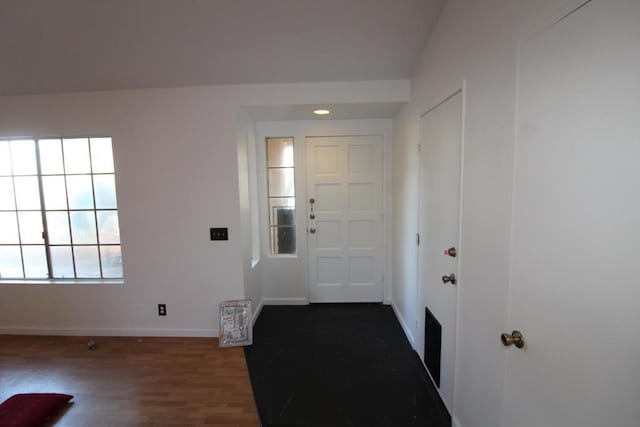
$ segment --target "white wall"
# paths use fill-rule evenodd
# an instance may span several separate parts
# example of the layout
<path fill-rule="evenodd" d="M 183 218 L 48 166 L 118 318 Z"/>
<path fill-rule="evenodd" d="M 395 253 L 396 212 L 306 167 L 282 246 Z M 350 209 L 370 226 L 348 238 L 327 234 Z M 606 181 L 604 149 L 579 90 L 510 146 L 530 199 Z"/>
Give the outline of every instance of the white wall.
<path fill-rule="evenodd" d="M 419 198 L 418 200 L 419 183 L 418 166 L 419 160 L 417 148 L 418 141 L 417 122 L 409 120 L 411 108 L 409 106 L 402 109 L 393 120 L 393 152 L 392 203 L 393 207 L 392 240 L 392 275 L 391 279 L 392 291 L 392 306 L 412 346 L 416 349 L 418 328 L 417 303 L 419 295 L 417 287 L 418 281 L 417 247 L 418 217 Z"/>
<path fill-rule="evenodd" d="M 253 222 L 259 208 L 256 195 L 257 189 L 257 177 L 255 123 L 244 110 L 238 109 L 236 123 L 238 154 L 238 178 L 240 210 L 240 231 L 242 238 L 242 262 L 244 278 L 244 288 L 245 298 L 250 299 L 252 303 L 253 319 L 255 323 L 261 309 L 263 300 L 262 291 L 262 265 L 259 254 L 254 254 L 254 245 L 259 242 L 260 228 Z"/>
<path fill-rule="evenodd" d="M 382 135 L 384 147 L 384 196 L 383 201 L 385 216 L 384 243 L 390 242 L 391 224 L 391 183 L 392 119 L 363 119 L 357 120 L 276 121 L 260 121 L 256 123 L 258 151 L 261 232 L 263 269 L 262 270 L 263 295 L 265 304 L 305 304 L 309 302 L 308 276 L 308 252 L 306 228 L 308 213 L 305 163 L 306 159 L 305 143 L 308 136 L 380 135 Z M 296 256 L 270 256 L 269 249 L 267 197 L 265 141 L 267 137 L 279 137 L 294 137 L 296 201 L 297 251 Z M 383 286 L 384 302 L 389 303 L 391 298 L 389 274 L 386 274 Z M 385 269 L 390 272 L 390 244 L 385 250 Z"/>
<path fill-rule="evenodd" d="M 216 336 L 219 301 L 245 297 L 245 254 L 241 236 L 243 223 L 238 182 L 238 133 L 236 129 L 238 107 L 246 105 L 275 105 L 329 103 L 402 102 L 409 100 L 408 81 L 220 86 L 9 97 L 0 98 L 0 137 L 33 136 L 110 135 L 113 139 L 124 265 L 125 283 L 121 285 L 62 286 L 40 285 L 0 285 L 0 333 L 51 333 L 105 335 L 165 335 Z M 215 226 L 229 226 L 230 241 L 226 242 L 209 242 L 208 228 Z M 157 303 L 167 303 L 168 316 L 162 318 L 157 315 Z"/>
<path fill-rule="evenodd" d="M 394 118 L 394 230 L 393 299 L 398 312 L 412 335 L 423 334 L 423 311 L 416 312 L 415 302 L 417 275 L 415 234 L 417 230 L 419 116 L 461 88 L 466 79 L 466 110 L 461 249 L 460 254 L 460 311 L 454 404 L 455 424 L 467 427 L 494 427 L 500 425 L 505 353 L 498 339 L 507 322 L 506 309 L 508 286 L 514 116 L 516 47 L 519 3 L 508 0 L 477 2 L 450 0 L 446 5 L 419 63 L 412 80 L 411 103 Z"/>

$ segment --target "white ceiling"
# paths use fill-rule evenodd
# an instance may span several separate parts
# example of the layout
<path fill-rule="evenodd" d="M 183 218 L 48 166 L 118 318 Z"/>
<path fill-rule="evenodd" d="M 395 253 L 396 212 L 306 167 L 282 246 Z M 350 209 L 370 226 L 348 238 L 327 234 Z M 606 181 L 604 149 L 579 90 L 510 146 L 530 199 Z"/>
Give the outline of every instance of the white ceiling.
<path fill-rule="evenodd" d="M 387 102 L 383 103 L 367 103 L 300 105 L 285 105 L 253 106 L 242 107 L 246 110 L 254 121 L 308 120 L 362 119 L 367 118 L 372 119 L 391 118 L 395 116 L 398 112 L 406 103 L 402 102 Z M 324 108 L 331 110 L 331 114 L 324 116 L 319 116 L 314 114 L 313 109 Z"/>
<path fill-rule="evenodd" d="M 380 80 L 409 78 L 445 0 L 0 0 L 0 95 L 221 84 Z"/>

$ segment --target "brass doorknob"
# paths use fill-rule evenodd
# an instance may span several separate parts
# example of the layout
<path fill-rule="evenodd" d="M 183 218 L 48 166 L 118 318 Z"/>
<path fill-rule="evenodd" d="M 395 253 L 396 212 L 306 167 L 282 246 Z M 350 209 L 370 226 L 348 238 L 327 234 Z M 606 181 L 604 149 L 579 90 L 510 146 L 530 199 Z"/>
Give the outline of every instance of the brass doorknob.
<path fill-rule="evenodd" d="M 506 347 L 513 345 L 520 349 L 524 347 L 525 342 L 524 337 L 520 331 L 514 330 L 511 334 L 505 333 L 501 333 L 501 338 L 502 344 Z"/>
<path fill-rule="evenodd" d="M 447 275 L 442 276 L 442 282 L 445 283 L 450 283 L 454 286 L 457 282 L 456 277 L 454 273 L 451 273 L 451 274 L 447 276 Z"/>
<path fill-rule="evenodd" d="M 314 218 L 315 220 L 315 214 L 313 213 L 311 213 L 309 217 L 309 218 L 313 220 Z"/>
<path fill-rule="evenodd" d="M 311 234 L 315 234 L 316 233 L 316 229 L 314 228 L 310 228 L 309 231 Z"/>

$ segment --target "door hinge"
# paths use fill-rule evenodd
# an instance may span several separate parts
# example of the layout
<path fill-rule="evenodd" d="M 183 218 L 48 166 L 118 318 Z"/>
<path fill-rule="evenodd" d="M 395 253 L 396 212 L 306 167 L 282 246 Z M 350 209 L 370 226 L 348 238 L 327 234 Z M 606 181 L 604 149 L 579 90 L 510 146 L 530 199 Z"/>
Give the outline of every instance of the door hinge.
<path fill-rule="evenodd" d="M 416 244 L 419 245 L 420 245 L 420 233 L 416 233 Z"/>

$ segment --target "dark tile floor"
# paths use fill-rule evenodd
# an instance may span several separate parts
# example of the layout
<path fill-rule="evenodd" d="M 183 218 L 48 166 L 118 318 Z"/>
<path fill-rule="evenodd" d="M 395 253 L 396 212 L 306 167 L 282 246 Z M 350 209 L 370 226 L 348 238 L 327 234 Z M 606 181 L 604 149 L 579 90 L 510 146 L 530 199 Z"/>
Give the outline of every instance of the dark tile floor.
<path fill-rule="evenodd" d="M 254 328 L 254 344 L 245 350 L 257 406 L 263 426 L 306 426 L 310 427 L 359 426 L 365 427 L 386 426 L 399 427 L 406 426 L 447 427 L 451 425 L 450 417 L 438 396 L 415 352 L 411 348 L 391 307 L 377 304 L 317 304 L 306 306 L 265 306 Z"/>

